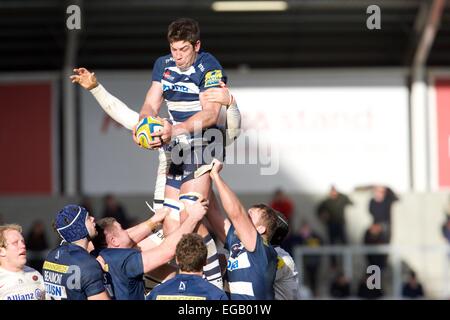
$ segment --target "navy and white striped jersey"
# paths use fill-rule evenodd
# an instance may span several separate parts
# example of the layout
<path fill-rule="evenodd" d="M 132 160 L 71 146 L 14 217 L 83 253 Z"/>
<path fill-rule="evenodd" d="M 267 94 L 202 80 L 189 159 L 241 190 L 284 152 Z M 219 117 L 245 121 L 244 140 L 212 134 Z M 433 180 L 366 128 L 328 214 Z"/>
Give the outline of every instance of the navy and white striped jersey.
<path fill-rule="evenodd" d="M 271 245 L 265 242 L 259 233 L 257 233 L 257 240 L 255 249 L 252 253 L 246 249 L 235 233 L 235 229 L 232 225 L 228 231 L 224 247 L 229 250 L 229 257 L 227 267 L 227 277 L 230 296 L 231 300 L 274 300 L 274 291 L 273 286 L 276 274 L 277 260 L 277 253 Z"/>
<path fill-rule="evenodd" d="M 170 54 L 157 59 L 154 65 L 152 75 L 152 80 L 162 84 L 164 98 L 167 104 L 171 120 L 175 123 L 183 122 L 202 109 L 199 99 L 199 94 L 209 88 L 218 87 L 221 80 L 226 83 L 227 79 L 226 75 L 222 67 L 215 57 L 208 53 L 200 51 L 194 64 L 185 71 L 181 71 L 176 65 L 174 60 Z"/>

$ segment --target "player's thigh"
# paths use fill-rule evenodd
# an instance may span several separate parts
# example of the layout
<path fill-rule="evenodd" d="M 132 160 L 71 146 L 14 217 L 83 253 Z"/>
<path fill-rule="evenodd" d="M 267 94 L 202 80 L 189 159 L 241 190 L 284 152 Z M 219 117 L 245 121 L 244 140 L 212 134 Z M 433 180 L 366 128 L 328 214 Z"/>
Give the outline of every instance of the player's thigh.
<path fill-rule="evenodd" d="M 164 235 L 168 235 L 178 228 L 180 226 L 180 222 L 184 221 L 185 217 L 184 216 L 180 214 L 180 219 L 176 219 L 172 218 L 169 214 L 163 222 L 163 227 Z M 174 201 L 179 201 L 180 190 L 171 186 L 166 185 L 165 190 L 164 198 L 166 199 L 170 199 Z"/>
<path fill-rule="evenodd" d="M 183 182 L 180 189 L 180 194 L 184 194 L 192 192 L 198 193 L 202 195 L 206 200 L 209 196 L 209 195 L 211 188 L 211 179 L 208 173 L 203 175 L 197 178 L 192 179 L 188 181 Z"/>

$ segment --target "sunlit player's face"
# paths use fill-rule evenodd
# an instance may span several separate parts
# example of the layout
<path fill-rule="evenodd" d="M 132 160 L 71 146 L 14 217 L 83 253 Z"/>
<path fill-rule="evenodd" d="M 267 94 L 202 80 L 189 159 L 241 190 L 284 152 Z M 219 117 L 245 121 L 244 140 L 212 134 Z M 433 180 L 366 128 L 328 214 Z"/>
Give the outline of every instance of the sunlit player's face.
<path fill-rule="evenodd" d="M 190 42 L 186 41 L 175 41 L 170 43 L 170 47 L 172 56 L 175 61 L 177 67 L 182 70 L 185 70 L 192 66 L 195 61 L 198 52 L 200 48 L 200 41 L 197 41 L 194 47 Z"/>
<path fill-rule="evenodd" d="M 7 230 L 4 235 L 6 239 L 6 247 L 1 250 L 3 255 L 6 259 L 10 268 L 17 270 L 21 270 L 27 262 L 26 255 L 26 248 L 24 239 L 21 233 L 15 230 Z"/>

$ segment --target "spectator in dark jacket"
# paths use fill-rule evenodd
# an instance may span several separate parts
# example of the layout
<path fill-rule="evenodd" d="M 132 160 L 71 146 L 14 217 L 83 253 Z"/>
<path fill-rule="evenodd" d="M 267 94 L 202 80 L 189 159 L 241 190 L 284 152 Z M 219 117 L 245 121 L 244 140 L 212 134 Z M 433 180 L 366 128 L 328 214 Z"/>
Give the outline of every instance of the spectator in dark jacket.
<path fill-rule="evenodd" d="M 424 296 L 424 292 L 422 284 L 418 282 L 416 275 L 414 271 L 411 271 L 409 274 L 408 280 L 403 286 L 402 291 L 402 295 L 403 297 L 412 299 L 419 298 L 423 298 Z"/>
<path fill-rule="evenodd" d="M 350 297 L 351 293 L 350 283 L 348 279 L 343 272 L 339 272 L 331 284 L 330 289 L 330 293 L 331 297 L 336 298 L 346 298 Z"/>
<path fill-rule="evenodd" d="M 325 224 L 328 235 L 329 242 L 331 245 L 342 244 L 347 244 L 346 226 L 345 217 L 345 208 L 352 203 L 348 196 L 342 193 L 338 192 L 335 186 L 331 186 L 328 197 L 321 202 L 318 206 L 317 211 L 320 220 Z M 331 264 L 332 268 L 337 267 L 337 259 L 333 254 L 331 257 Z"/>
<path fill-rule="evenodd" d="M 391 209 L 394 202 L 398 200 L 398 198 L 394 192 L 390 188 L 383 186 L 375 186 L 373 189 L 373 196 L 369 204 L 369 211 L 373 218 L 373 222 L 381 224 L 387 237 L 388 242 L 390 242 L 391 234 Z"/>
<path fill-rule="evenodd" d="M 365 245 L 383 245 L 388 243 L 386 235 L 380 223 L 374 223 L 366 230 L 364 237 L 364 241 L 363 241 Z M 368 264 L 377 266 L 381 269 L 385 269 L 387 262 L 387 254 L 368 254 L 367 256 Z"/>
<path fill-rule="evenodd" d="M 283 243 L 282 248 L 286 250 L 292 257 L 294 247 L 298 245 L 313 248 L 323 245 L 323 241 L 321 237 L 315 232 L 314 232 L 309 224 L 303 221 L 300 228 L 297 233 L 289 235 Z M 314 295 L 317 296 L 318 291 L 317 280 L 318 272 L 320 267 L 321 259 L 321 255 L 312 254 L 308 254 L 304 256 L 303 261 L 304 262 L 303 269 L 305 274 L 305 278 Z"/>

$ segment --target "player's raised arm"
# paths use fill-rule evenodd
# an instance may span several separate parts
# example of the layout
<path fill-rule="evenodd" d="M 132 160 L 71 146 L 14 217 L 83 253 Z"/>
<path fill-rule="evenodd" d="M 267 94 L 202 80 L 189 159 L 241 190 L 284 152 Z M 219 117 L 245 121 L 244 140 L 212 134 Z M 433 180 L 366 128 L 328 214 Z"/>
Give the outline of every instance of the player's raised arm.
<path fill-rule="evenodd" d="M 243 206 L 234 192 L 229 187 L 222 178 L 219 173 L 223 166 L 221 162 L 216 159 L 213 162 L 213 167 L 210 173 L 211 178 L 215 184 L 220 196 L 221 202 L 228 217 L 235 228 L 238 237 L 246 249 L 251 252 L 255 250 L 257 238 L 257 231 L 254 225 Z"/>
<path fill-rule="evenodd" d="M 207 200 L 202 200 L 192 204 L 187 204 L 185 208 L 188 215 L 185 221 L 181 224 L 179 228 L 165 238 L 163 242 L 158 247 L 142 252 L 144 271 L 146 273 L 158 267 L 163 264 L 169 262 L 174 257 L 176 246 L 178 242 L 184 234 L 193 232 L 197 225 L 202 219 L 206 213 L 207 209 Z"/>
<path fill-rule="evenodd" d="M 139 114 L 127 106 L 127 105 L 117 98 L 109 93 L 97 80 L 94 72 L 91 72 L 85 68 L 76 68 L 73 70 L 75 74 L 70 77 L 73 83 L 77 83 L 86 90 L 89 90 L 105 112 L 112 118 L 120 124 L 129 130 L 132 130 L 137 123 L 139 118 Z"/>
<path fill-rule="evenodd" d="M 229 220 L 224 216 L 221 210 L 220 205 L 213 191 L 211 189 L 209 199 L 209 206 L 208 211 L 206 216 L 209 223 L 212 229 L 211 230 L 222 243 L 225 243 L 226 236 L 231 225 Z"/>
<path fill-rule="evenodd" d="M 157 212 L 149 219 L 137 225 L 126 230 L 130 237 L 135 243 L 139 243 L 151 234 L 153 230 L 155 230 L 162 222 L 170 211 L 166 208 L 162 208 L 155 211 Z"/>

